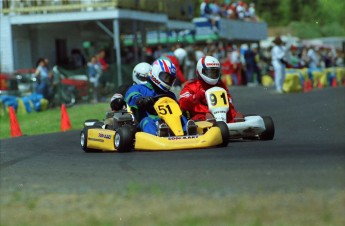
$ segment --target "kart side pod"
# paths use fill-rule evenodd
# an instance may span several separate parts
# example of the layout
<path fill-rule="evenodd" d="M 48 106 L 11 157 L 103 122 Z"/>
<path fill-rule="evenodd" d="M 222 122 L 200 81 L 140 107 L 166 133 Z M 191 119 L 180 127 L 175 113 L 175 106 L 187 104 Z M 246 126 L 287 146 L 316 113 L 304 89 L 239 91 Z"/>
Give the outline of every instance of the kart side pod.
<path fill-rule="evenodd" d="M 81 145 L 82 149 L 86 152 L 103 151 L 109 151 L 128 152 L 132 150 L 134 146 L 134 129 L 130 126 L 125 125 L 120 127 L 117 131 L 99 128 L 95 128 L 85 127 L 81 132 L 80 138 L 81 140 Z"/>

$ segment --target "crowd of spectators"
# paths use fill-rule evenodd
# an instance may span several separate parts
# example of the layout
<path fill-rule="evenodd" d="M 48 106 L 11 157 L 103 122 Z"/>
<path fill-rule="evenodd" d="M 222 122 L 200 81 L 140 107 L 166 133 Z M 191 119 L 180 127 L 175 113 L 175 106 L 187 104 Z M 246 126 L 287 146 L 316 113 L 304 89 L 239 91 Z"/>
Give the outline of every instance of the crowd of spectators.
<path fill-rule="evenodd" d="M 266 48 L 260 47 L 257 43 L 245 44 L 226 44 L 222 42 L 208 42 L 204 44 L 176 45 L 168 49 L 161 45 L 158 47 L 148 47 L 153 55 L 159 57 L 161 53 L 168 52 L 181 47 L 187 51 L 186 61 L 181 66 L 187 79 L 195 78 L 195 69 L 191 69 L 191 65 L 195 65 L 200 58 L 207 55 L 216 57 L 221 62 L 223 79 L 227 84 L 236 85 L 241 85 L 254 86 L 263 84 L 261 79 L 263 75 L 268 75 L 274 78 L 274 69 L 272 65 L 272 50 L 274 43 L 270 46 Z M 312 70 L 319 70 L 331 67 L 344 67 L 344 55 L 341 50 L 329 47 L 297 45 L 288 46 L 284 59 L 286 69 L 308 68 Z"/>
<path fill-rule="evenodd" d="M 206 17 L 207 18 L 214 24 L 216 19 L 220 17 L 222 18 L 235 19 L 246 21 L 250 21 L 255 22 L 259 20 L 259 19 L 256 14 L 255 5 L 255 3 L 249 3 L 241 1 L 233 1 L 228 0 L 223 3 L 218 3 L 218 1 L 216 0 L 205 0 L 201 3 L 200 8 L 200 13 L 202 17 Z"/>
<path fill-rule="evenodd" d="M 270 75 L 273 80 L 275 76 L 272 60 L 272 49 L 275 43 L 266 48 L 262 48 L 256 43 L 245 44 L 241 43 L 231 44 L 219 41 L 209 41 L 201 44 L 188 44 L 184 45 L 180 44 L 171 45 L 167 46 L 162 44 L 155 46 L 150 46 L 144 47 L 145 51 L 138 49 L 138 58 L 150 64 L 155 60 L 173 53 L 177 48 L 183 48 L 186 52 L 185 59 L 181 62 L 180 66 L 186 80 L 196 78 L 195 66 L 198 60 L 204 56 L 213 56 L 221 61 L 222 79 L 227 85 L 254 86 L 262 85 L 262 75 Z M 283 59 L 286 69 L 295 69 L 308 68 L 311 70 L 319 70 L 331 67 L 344 67 L 344 53 L 339 49 L 322 46 L 288 45 Z M 86 65 L 82 66 L 87 68 L 87 72 L 93 93 L 93 102 L 103 101 L 104 97 L 103 88 L 102 77 L 109 69 L 111 62 L 105 59 L 106 51 L 101 49 L 97 54 L 90 56 Z M 48 99 L 52 99 L 49 91 L 49 83 L 44 81 L 49 81 L 49 75 L 48 60 L 45 58 L 38 60 L 36 73 L 37 79 L 37 91 Z M 122 65 L 130 65 L 135 62 L 133 49 L 128 49 L 122 53 Z M 141 55 L 144 52 L 145 56 Z"/>

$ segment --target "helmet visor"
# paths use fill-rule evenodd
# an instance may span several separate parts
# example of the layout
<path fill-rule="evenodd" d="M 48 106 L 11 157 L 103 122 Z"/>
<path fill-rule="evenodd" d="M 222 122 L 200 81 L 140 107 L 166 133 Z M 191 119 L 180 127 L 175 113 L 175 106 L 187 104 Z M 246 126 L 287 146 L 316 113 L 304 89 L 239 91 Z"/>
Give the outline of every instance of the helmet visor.
<path fill-rule="evenodd" d="M 176 79 L 176 77 L 166 72 L 160 72 L 159 77 L 160 80 L 166 84 L 170 86 L 172 86 L 174 83 Z"/>
<path fill-rule="evenodd" d="M 206 69 L 202 69 L 202 73 L 209 78 L 214 79 L 216 79 L 220 77 L 220 69 L 218 68 L 208 68 Z"/>
<path fill-rule="evenodd" d="M 136 73 L 136 78 L 141 81 L 143 82 L 147 81 L 147 76 L 144 75 L 139 73 Z"/>

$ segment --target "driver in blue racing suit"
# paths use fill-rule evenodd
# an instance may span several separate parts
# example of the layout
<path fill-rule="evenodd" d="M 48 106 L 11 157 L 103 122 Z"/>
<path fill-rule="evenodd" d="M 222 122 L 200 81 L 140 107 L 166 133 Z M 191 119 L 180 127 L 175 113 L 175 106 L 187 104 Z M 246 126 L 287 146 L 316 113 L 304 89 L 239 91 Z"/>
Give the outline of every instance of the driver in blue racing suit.
<path fill-rule="evenodd" d="M 139 124 L 139 127 L 141 131 L 160 136 L 164 137 L 169 136 L 169 129 L 167 125 L 158 117 L 153 107 L 154 103 L 154 97 L 161 94 L 169 95 L 172 98 L 176 100 L 176 97 L 174 93 L 170 91 L 170 90 L 176 79 L 176 69 L 175 65 L 171 62 L 167 60 L 163 59 L 159 59 L 152 63 L 152 69 L 148 77 L 148 82 L 145 84 L 140 84 L 131 86 L 125 95 L 125 101 L 132 110 Z M 182 123 L 185 132 L 187 127 L 188 129 L 187 134 L 192 135 L 196 135 L 196 126 L 194 121 L 189 121 L 182 115 Z"/>

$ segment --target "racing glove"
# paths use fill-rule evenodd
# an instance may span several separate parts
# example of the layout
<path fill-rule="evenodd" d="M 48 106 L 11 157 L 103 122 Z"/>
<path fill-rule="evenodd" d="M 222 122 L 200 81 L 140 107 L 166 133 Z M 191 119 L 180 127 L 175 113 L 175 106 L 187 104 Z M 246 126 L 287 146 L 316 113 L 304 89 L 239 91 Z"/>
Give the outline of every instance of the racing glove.
<path fill-rule="evenodd" d="M 154 101 L 153 97 L 140 97 L 136 100 L 136 104 L 140 109 L 141 107 L 146 108 L 153 104 L 154 102 Z"/>
<path fill-rule="evenodd" d="M 205 91 L 205 90 L 201 89 L 202 90 L 198 90 L 195 94 L 194 97 L 194 101 L 199 101 L 199 102 L 204 104 L 208 103 L 206 102 Z"/>

